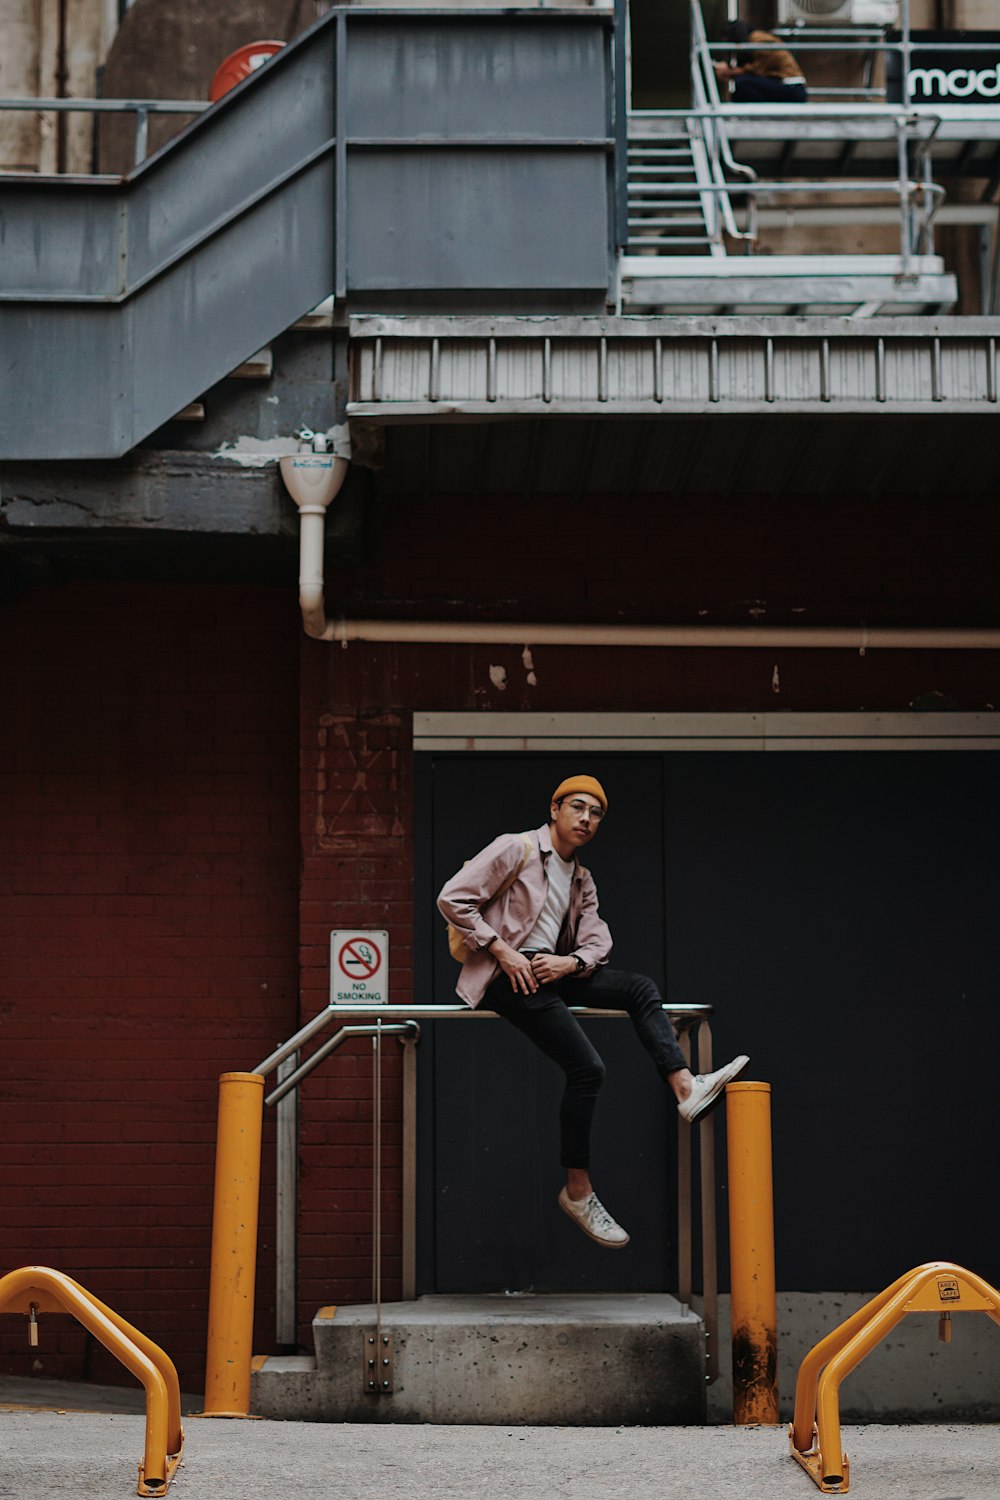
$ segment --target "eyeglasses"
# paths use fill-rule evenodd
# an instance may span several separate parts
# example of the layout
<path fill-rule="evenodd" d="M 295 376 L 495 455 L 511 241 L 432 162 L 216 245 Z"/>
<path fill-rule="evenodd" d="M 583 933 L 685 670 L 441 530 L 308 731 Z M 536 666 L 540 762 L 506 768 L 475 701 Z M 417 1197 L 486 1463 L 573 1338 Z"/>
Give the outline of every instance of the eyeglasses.
<path fill-rule="evenodd" d="M 590 806 L 578 800 L 572 800 L 567 805 L 578 815 L 588 814 L 595 822 L 600 822 L 604 816 L 604 810 L 599 806 Z"/>

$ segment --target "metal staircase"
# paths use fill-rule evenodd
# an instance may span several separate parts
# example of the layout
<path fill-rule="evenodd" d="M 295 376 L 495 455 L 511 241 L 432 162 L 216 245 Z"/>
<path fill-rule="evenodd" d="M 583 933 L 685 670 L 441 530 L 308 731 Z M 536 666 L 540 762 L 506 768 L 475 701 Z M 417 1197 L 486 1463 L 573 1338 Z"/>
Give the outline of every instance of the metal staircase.
<path fill-rule="evenodd" d="M 701 143 L 691 138 L 667 138 L 653 134 L 630 135 L 628 147 L 628 239 L 626 249 L 627 255 L 723 255 L 724 248 L 710 231 L 711 199 L 707 216 L 702 194 L 696 191 L 699 183 L 699 165 L 695 153 L 704 154 Z"/>
<path fill-rule="evenodd" d="M 780 157 L 773 162 L 770 180 L 759 178 L 755 167 L 734 157 L 732 141 L 748 136 L 842 132 L 846 143 L 856 122 L 842 107 L 732 105 L 721 99 L 700 1 L 691 0 L 691 109 L 687 111 L 634 111 L 629 118 L 628 239 L 620 267 L 619 308 L 623 311 L 662 314 L 792 314 L 870 316 L 881 314 L 947 312 L 957 299 L 956 281 L 933 250 L 933 218 L 943 192 L 931 179 L 930 156 L 936 125 L 884 107 L 865 116 L 865 127 L 893 140 L 893 172 L 869 171 L 863 178 L 834 175 L 827 167 L 828 180 L 785 178 Z M 835 203 L 844 223 L 850 223 L 850 197 L 866 205 L 885 198 L 898 204 L 899 250 L 898 254 L 756 254 L 759 247 L 759 205 L 789 204 L 824 197 Z"/>
<path fill-rule="evenodd" d="M 0 459 L 110 458 L 127 453 L 332 294 L 339 310 L 418 312 L 446 303 L 456 313 L 496 311 L 604 313 L 613 279 L 617 167 L 625 142 L 609 137 L 613 52 L 622 29 L 608 12 L 398 12 L 334 8 L 126 178 L 0 176 Z M 506 64 L 484 83 L 482 57 L 503 56 Z"/>

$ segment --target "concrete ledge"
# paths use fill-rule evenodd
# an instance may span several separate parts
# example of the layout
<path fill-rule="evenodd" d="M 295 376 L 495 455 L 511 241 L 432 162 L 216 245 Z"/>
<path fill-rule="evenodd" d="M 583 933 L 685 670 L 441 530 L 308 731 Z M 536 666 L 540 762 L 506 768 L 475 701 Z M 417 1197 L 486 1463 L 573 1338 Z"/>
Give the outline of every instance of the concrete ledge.
<path fill-rule="evenodd" d="M 705 1341 L 702 1321 L 667 1294 L 593 1294 L 513 1297 L 496 1296 L 430 1297 L 382 1307 L 382 1330 L 392 1337 L 393 1392 L 371 1396 L 364 1389 L 365 1339 L 375 1328 L 375 1305 L 354 1306 L 321 1314 L 313 1321 L 316 1361 L 285 1357 L 262 1360 L 252 1377 L 253 1413 L 272 1418 L 340 1422 L 431 1422 L 439 1424 L 660 1425 L 702 1422 L 705 1415 Z"/>

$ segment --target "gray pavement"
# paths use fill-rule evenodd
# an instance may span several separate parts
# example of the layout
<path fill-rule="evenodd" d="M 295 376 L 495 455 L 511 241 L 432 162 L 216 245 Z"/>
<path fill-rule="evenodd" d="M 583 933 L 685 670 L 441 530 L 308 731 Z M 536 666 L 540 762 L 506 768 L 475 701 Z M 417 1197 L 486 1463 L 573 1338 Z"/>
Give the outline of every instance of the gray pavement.
<path fill-rule="evenodd" d="M 420 1500 L 487 1495 L 493 1500 L 610 1500 L 726 1500 L 809 1500 L 820 1493 L 789 1456 L 784 1429 L 713 1427 L 603 1428 L 311 1424 L 296 1422 L 206 1420 L 187 1415 L 185 1457 L 168 1494 L 176 1500 L 290 1500 L 297 1496 L 344 1500 Z M 1 1381 L 0 1386 L 0 1496 L 5 1500 L 41 1500 L 62 1495 L 107 1500 L 134 1494 L 143 1441 L 142 1393 L 65 1386 L 57 1382 Z M 844 1427 L 844 1444 L 852 1464 L 850 1493 L 858 1500 L 996 1500 L 1000 1493 L 1000 1424 Z M 57 1410 L 26 1403 L 53 1398 L 63 1403 Z M 94 1410 L 74 1409 L 86 1401 Z"/>

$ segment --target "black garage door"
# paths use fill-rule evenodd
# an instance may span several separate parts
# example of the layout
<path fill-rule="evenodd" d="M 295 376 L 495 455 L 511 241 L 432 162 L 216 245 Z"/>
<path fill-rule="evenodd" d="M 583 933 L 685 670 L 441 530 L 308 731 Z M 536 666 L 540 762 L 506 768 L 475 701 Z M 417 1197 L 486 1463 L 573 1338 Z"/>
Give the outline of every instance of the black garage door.
<path fill-rule="evenodd" d="M 614 963 L 650 972 L 674 1001 L 713 1004 L 717 1059 L 745 1049 L 754 1056 L 750 1075 L 772 1082 L 779 1286 L 799 1290 L 874 1289 L 927 1258 L 953 1258 L 997 1282 L 1000 1256 L 990 1165 L 996 1136 L 998 991 L 995 957 L 1000 821 L 994 753 L 860 752 L 605 754 L 422 754 L 417 757 L 418 993 L 448 1000 L 455 978 L 432 897 L 447 875 L 494 834 L 543 822 L 551 787 L 565 774 L 584 767 L 603 779 L 611 813 L 587 855 L 615 941 Z M 596 1121 L 594 1180 L 600 1194 L 634 1236 L 626 1252 L 613 1256 L 589 1244 L 556 1210 L 559 1073 L 500 1022 L 438 1023 L 422 1045 L 419 1282 L 424 1291 L 668 1288 L 675 1276 L 671 1175 L 676 1131 L 661 1086 L 625 1021 L 589 1023 L 610 1070 Z M 723 1139 L 719 1210 L 726 1219 Z"/>

